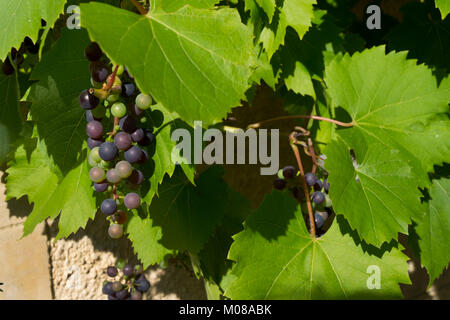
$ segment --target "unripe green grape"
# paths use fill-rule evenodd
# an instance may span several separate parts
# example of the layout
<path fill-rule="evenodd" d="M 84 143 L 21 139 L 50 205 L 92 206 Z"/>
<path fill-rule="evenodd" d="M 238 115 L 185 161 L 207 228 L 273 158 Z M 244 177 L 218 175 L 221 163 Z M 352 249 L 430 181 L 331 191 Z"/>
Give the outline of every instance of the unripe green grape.
<path fill-rule="evenodd" d="M 89 154 L 88 157 L 88 162 L 91 167 L 95 167 L 99 165 L 98 164 L 97 161 L 94 160 L 91 154 Z"/>
<path fill-rule="evenodd" d="M 111 224 L 108 230 L 108 233 L 110 237 L 114 239 L 118 239 L 118 238 L 122 237 L 123 233 L 123 226 L 119 224 Z"/>
<path fill-rule="evenodd" d="M 147 122 L 147 117 L 142 117 L 140 120 L 141 123 L 144 124 Z"/>
<path fill-rule="evenodd" d="M 117 171 L 121 178 L 125 179 L 129 177 L 132 173 L 133 172 L 133 168 L 129 162 L 125 161 L 121 161 L 117 163 L 116 168 Z"/>
<path fill-rule="evenodd" d="M 110 162 L 103 160 L 101 160 L 98 164 L 98 166 L 104 169 L 106 169 L 110 168 L 111 165 Z"/>
<path fill-rule="evenodd" d="M 91 150 L 90 155 L 95 162 L 98 163 L 102 161 L 101 157 L 100 159 L 99 151 L 99 147 L 96 147 Z"/>
<path fill-rule="evenodd" d="M 105 178 L 105 173 L 103 169 L 98 167 L 92 167 L 89 173 L 90 179 L 94 182 L 98 183 L 103 181 Z"/>
<path fill-rule="evenodd" d="M 113 104 L 111 108 L 111 113 L 114 117 L 121 118 L 125 116 L 127 111 L 126 105 L 120 102 L 117 102 Z"/>
<path fill-rule="evenodd" d="M 146 109 L 150 108 L 150 107 L 152 103 L 152 97 L 149 95 L 142 93 L 140 93 L 136 98 L 135 102 L 137 107 L 142 110 L 146 110 Z"/>
<path fill-rule="evenodd" d="M 119 100 L 120 98 L 121 97 L 117 94 L 112 94 L 108 96 L 107 101 L 113 103 Z"/>

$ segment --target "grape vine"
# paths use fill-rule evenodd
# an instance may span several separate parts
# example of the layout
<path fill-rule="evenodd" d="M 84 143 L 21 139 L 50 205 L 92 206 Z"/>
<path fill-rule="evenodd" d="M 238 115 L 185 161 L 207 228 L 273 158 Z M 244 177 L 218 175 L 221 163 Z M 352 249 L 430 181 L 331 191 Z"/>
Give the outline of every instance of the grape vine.
<path fill-rule="evenodd" d="M 133 266 L 130 261 L 107 267 L 100 291 L 109 300 L 142 300 L 151 286 L 144 273 L 150 265 L 165 265 L 174 256 L 205 280 L 208 299 L 321 299 L 402 298 L 404 285 L 411 285 L 407 260 L 417 258 L 430 275 L 429 287 L 444 273 L 450 262 L 450 217 L 449 196 L 450 122 L 449 8 L 444 1 L 415 1 L 382 7 L 381 29 L 370 29 L 362 1 L 300 0 L 296 1 L 218 0 L 125 0 L 77 1 L 55 0 L 52 5 L 31 1 L 14 5 L 0 4 L 0 26 L 8 36 L 0 39 L 0 163 L 5 167 L 7 199 L 26 197 L 34 207 L 24 224 L 24 236 L 31 234 L 37 225 L 50 218 L 58 221 L 57 239 L 70 237 L 99 216 L 108 221 L 107 233 L 112 241 L 129 243 L 126 258 L 133 252 L 139 262 Z M 278 159 L 283 167 L 269 179 L 253 173 L 258 164 L 230 165 L 227 161 L 234 149 L 225 149 L 228 134 L 259 132 L 279 128 Z M 81 25 L 70 27 L 74 17 L 66 11 L 68 5 L 78 5 Z M 380 271 L 382 286 L 370 283 L 373 268 Z M 210 150 L 213 157 L 222 161 L 199 163 Z M 412 248 L 412 257 L 404 254 L 404 248 Z M 236 152 L 255 151 L 248 146 Z M 260 159 L 264 151 L 256 149 Z"/>

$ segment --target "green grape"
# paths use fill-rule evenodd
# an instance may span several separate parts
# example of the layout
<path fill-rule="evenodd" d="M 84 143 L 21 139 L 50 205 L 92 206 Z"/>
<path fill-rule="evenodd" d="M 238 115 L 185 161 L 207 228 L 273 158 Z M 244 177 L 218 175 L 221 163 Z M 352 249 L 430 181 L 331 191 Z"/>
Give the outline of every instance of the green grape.
<path fill-rule="evenodd" d="M 111 114 L 115 117 L 121 118 L 125 116 L 127 111 L 126 105 L 120 102 L 117 102 L 113 104 L 111 108 Z"/>
<path fill-rule="evenodd" d="M 141 123 L 144 124 L 147 122 L 147 117 L 142 117 L 140 120 Z"/>
<path fill-rule="evenodd" d="M 150 108 L 150 107 L 152 103 L 152 98 L 151 96 L 146 94 L 140 93 L 136 98 L 135 102 L 137 107 L 142 110 L 146 110 L 146 109 Z"/>
<path fill-rule="evenodd" d="M 96 167 L 98 164 L 93 158 L 91 154 L 89 154 L 88 157 L 88 162 L 91 167 Z"/>
<path fill-rule="evenodd" d="M 124 67 L 121 65 L 119 65 L 116 75 L 119 76 L 121 76 L 122 75 L 124 71 Z M 114 71 L 116 66 L 116 65 L 114 65 L 113 68 Z"/>
<path fill-rule="evenodd" d="M 108 96 L 107 101 L 113 103 L 119 100 L 120 96 L 117 94 L 112 94 Z"/>
<path fill-rule="evenodd" d="M 98 163 L 102 161 L 101 157 L 100 159 L 99 151 L 99 147 L 96 147 L 91 150 L 90 154 L 92 158 L 92 159 Z"/>

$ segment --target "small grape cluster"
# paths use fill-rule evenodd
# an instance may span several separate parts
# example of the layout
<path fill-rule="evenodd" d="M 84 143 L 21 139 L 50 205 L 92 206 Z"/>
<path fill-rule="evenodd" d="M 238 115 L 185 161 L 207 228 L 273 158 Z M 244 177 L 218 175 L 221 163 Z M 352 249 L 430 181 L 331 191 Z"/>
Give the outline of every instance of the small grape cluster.
<path fill-rule="evenodd" d="M 127 264 L 122 269 L 122 273 L 119 280 L 111 281 L 105 281 L 102 290 L 103 294 L 107 295 L 109 300 L 143 300 L 143 294 L 147 292 L 150 287 L 150 283 L 145 276 L 141 265 L 134 266 Z M 109 266 L 106 271 L 107 275 L 112 278 L 116 278 L 119 274 L 119 269 L 115 266 Z"/>
<path fill-rule="evenodd" d="M 138 128 L 138 122 L 146 123 L 145 110 L 150 110 L 152 103 L 152 97 L 143 93 L 138 93 L 132 77 L 124 67 L 116 66 L 112 74 L 108 64 L 102 61 L 103 54 L 97 43 L 93 42 L 85 50 L 85 56 L 90 62 L 91 83 L 95 87 L 82 91 L 79 97 L 79 102 L 82 108 L 86 110 L 86 132 L 88 136 L 87 143 L 90 150 L 88 157 L 88 162 L 91 167 L 89 175 L 94 185 L 95 191 L 107 194 L 107 198 L 101 203 L 100 209 L 108 218 L 111 222 L 108 232 L 110 237 L 114 239 L 120 238 L 123 234 L 123 225 L 127 220 L 126 210 L 137 209 L 141 203 L 141 199 L 138 193 L 134 192 L 144 181 L 144 173 L 133 166 L 144 165 L 149 159 L 149 153 L 143 148 L 155 144 L 155 137 L 151 129 Z M 104 125 L 110 125 L 113 121 L 111 132 L 106 133 Z"/>
<path fill-rule="evenodd" d="M 312 205 L 314 210 L 314 215 L 315 225 L 317 229 L 322 228 L 332 212 L 332 205 L 331 200 L 328 195 L 330 185 L 327 181 L 326 173 L 324 175 L 323 180 L 319 179 L 315 173 L 309 172 L 305 174 L 305 181 L 308 188 L 311 189 L 309 193 L 311 196 Z M 305 203 L 305 194 L 300 182 L 299 172 L 292 166 L 287 166 L 278 171 L 278 176 L 273 184 L 274 188 L 278 190 L 283 190 L 288 187 L 295 199 L 301 203 Z"/>

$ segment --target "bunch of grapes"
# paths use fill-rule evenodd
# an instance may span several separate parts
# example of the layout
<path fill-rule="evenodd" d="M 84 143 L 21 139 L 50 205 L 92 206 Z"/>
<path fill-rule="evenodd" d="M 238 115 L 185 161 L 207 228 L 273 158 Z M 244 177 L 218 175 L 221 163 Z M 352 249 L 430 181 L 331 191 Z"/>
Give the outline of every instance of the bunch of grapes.
<path fill-rule="evenodd" d="M 152 97 L 143 93 L 138 93 L 132 77 L 123 66 L 115 66 L 112 75 L 110 66 L 103 59 L 103 54 L 97 43 L 93 42 L 85 50 L 85 56 L 90 62 L 91 82 L 94 88 L 82 91 L 79 97 L 79 102 L 82 108 L 86 110 L 86 132 L 88 136 L 87 143 L 90 149 L 88 161 L 91 168 L 89 172 L 95 191 L 104 194 L 105 198 L 101 204 L 100 209 L 111 222 L 108 232 L 111 238 L 116 239 L 123 235 L 123 226 L 127 218 L 126 212 L 138 208 L 141 203 L 141 198 L 136 191 L 144 180 L 144 173 L 137 167 L 146 163 L 149 159 L 149 152 L 144 148 L 154 144 L 155 137 L 151 130 L 138 127 L 138 123 L 146 123 L 145 110 L 150 110 L 152 103 Z M 112 129 L 108 134 L 106 128 Z"/>
<path fill-rule="evenodd" d="M 322 228 L 332 212 L 332 205 L 331 200 L 328 195 L 329 189 L 329 184 L 325 173 L 323 180 L 319 179 L 316 174 L 309 172 L 305 174 L 305 179 L 311 199 L 314 212 L 315 227 L 320 230 Z M 278 172 L 278 176 L 274 182 L 274 189 L 281 190 L 288 188 L 296 200 L 303 204 L 305 201 L 305 194 L 300 182 L 299 172 L 292 166 L 286 166 Z"/>
<path fill-rule="evenodd" d="M 127 264 L 122 269 L 121 275 L 119 276 L 119 269 L 115 266 L 109 266 L 106 271 L 107 275 L 114 281 L 105 281 L 103 287 L 102 292 L 108 296 L 108 300 L 143 300 L 143 294 L 147 292 L 150 287 L 150 283 L 145 276 L 141 265 L 134 266 Z M 113 279 L 119 277 L 119 280 Z"/>

